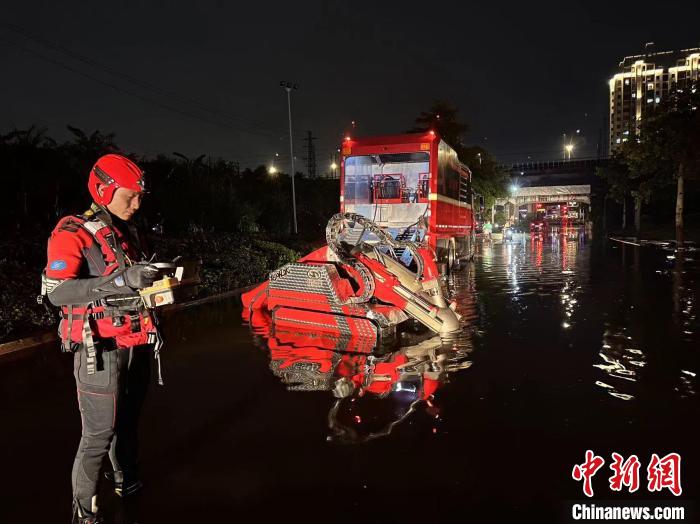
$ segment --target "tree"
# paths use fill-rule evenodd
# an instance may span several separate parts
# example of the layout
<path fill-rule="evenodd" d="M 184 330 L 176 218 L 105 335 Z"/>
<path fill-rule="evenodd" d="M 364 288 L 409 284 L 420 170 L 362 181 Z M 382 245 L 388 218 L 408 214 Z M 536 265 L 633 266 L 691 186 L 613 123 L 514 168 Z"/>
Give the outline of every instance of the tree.
<path fill-rule="evenodd" d="M 616 200 L 624 202 L 628 195 L 633 196 L 635 204 L 635 223 L 636 237 L 640 237 L 642 205 L 647 202 L 654 190 L 676 183 L 676 207 L 675 222 L 677 247 L 683 248 L 684 183 L 686 179 L 697 175 L 700 162 L 700 86 L 696 82 L 683 88 L 673 89 L 659 106 L 649 112 L 642 121 L 639 137 L 623 144 L 613 156 L 609 165 L 599 170 L 598 174 L 607 180 L 610 195 Z"/>
<path fill-rule="evenodd" d="M 2 146 L 2 152 L 1 156 L 4 171 L 12 176 L 15 182 L 14 187 L 18 190 L 15 194 L 15 204 L 10 203 L 9 208 L 14 208 L 25 220 L 38 209 L 49 207 L 45 205 L 50 198 L 48 193 L 54 188 L 49 167 L 56 148 L 56 141 L 48 136 L 46 127 L 33 125 L 26 129 L 15 128 L 5 135 L 0 135 L 0 142 Z M 42 198 L 36 198 L 37 193 L 42 193 Z M 36 205 L 40 202 L 44 205 Z"/>
<path fill-rule="evenodd" d="M 425 132 L 433 130 L 449 144 L 450 144 L 460 157 L 464 146 L 465 135 L 468 130 L 468 126 L 457 119 L 458 109 L 445 101 L 439 100 L 435 100 L 428 111 L 422 111 L 415 120 L 415 126 L 408 131 L 409 133 Z"/>
<path fill-rule="evenodd" d="M 458 119 L 458 108 L 443 100 L 435 100 L 428 111 L 422 111 L 415 120 L 415 126 L 408 132 L 426 132 L 432 129 L 455 150 L 458 156 L 471 170 L 474 191 L 484 197 L 486 207 L 494 207 L 496 198 L 506 195 L 509 179 L 507 172 L 501 168 L 494 157 L 482 147 L 465 145 L 466 140 L 465 135 L 470 127 Z"/>
<path fill-rule="evenodd" d="M 640 140 L 624 143 L 621 149 L 621 156 L 627 172 L 627 188 L 634 200 L 634 218 L 635 238 L 639 241 L 641 237 L 641 228 L 642 206 L 649 201 L 652 191 L 663 185 L 664 177 L 655 164 L 653 153 Z"/>
<path fill-rule="evenodd" d="M 626 229 L 626 220 L 627 214 L 626 205 L 627 199 L 631 194 L 631 181 L 629 169 L 622 154 L 615 152 L 607 165 L 596 168 L 596 175 L 604 179 L 607 187 L 607 192 L 604 198 L 614 200 L 622 205 L 622 230 Z"/>
<path fill-rule="evenodd" d="M 654 172 L 652 179 L 658 185 L 676 183 L 676 204 L 675 223 L 677 247 L 682 249 L 684 240 L 683 224 L 684 198 L 684 186 L 686 178 L 696 178 L 700 164 L 700 110 L 700 82 L 697 81 L 681 88 L 673 89 L 656 109 L 642 121 L 639 144 L 630 149 L 630 157 L 636 168 Z"/>
<path fill-rule="evenodd" d="M 89 135 L 82 130 L 76 127 L 68 125 L 67 128 L 73 136 L 73 139 L 65 144 L 64 147 L 72 158 L 76 160 L 76 169 L 81 172 L 85 172 L 90 169 L 96 160 L 104 154 L 120 152 L 115 142 L 115 133 L 102 134 L 98 129 Z"/>
<path fill-rule="evenodd" d="M 483 148 L 478 146 L 464 147 L 461 157 L 463 161 L 467 164 L 472 172 L 472 183 L 474 192 L 484 197 L 485 205 L 486 208 L 493 208 L 497 198 L 506 196 L 508 185 L 510 180 L 507 171 L 501 167 L 493 156 Z"/>
<path fill-rule="evenodd" d="M 33 125 L 24 130 L 16 128 L 5 135 L 0 135 L 0 140 L 7 144 L 28 149 L 46 147 L 56 147 L 56 141 L 47 136 L 47 128 L 43 126 Z"/>

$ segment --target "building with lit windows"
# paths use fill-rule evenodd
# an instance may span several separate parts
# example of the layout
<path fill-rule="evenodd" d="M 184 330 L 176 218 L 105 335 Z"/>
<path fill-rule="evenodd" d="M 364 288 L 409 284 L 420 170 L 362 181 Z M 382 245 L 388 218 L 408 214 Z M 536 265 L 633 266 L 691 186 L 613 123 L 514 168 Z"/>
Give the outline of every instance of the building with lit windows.
<path fill-rule="evenodd" d="M 641 122 L 646 114 L 661 102 L 671 89 L 682 89 L 686 83 L 700 79 L 700 47 L 669 51 L 655 51 L 653 43 L 647 43 L 644 54 L 625 57 L 619 64 L 619 71 L 609 81 L 610 94 L 609 107 L 609 135 L 610 139 L 609 143 L 611 152 L 619 145 L 638 135 Z"/>

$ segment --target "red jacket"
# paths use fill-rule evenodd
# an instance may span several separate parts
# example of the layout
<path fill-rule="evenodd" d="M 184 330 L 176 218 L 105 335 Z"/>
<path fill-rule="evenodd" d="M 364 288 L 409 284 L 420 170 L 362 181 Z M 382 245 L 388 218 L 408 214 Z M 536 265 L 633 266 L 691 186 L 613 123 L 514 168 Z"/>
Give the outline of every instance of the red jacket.
<path fill-rule="evenodd" d="M 140 258 L 134 241 L 112 223 L 111 216 L 94 205 L 85 215 L 64 217 L 60 220 L 49 238 L 47 251 L 48 261 L 45 271 L 47 278 L 62 280 L 106 276 L 129 265 Z M 116 306 L 105 300 L 67 306 L 62 306 L 62 319 L 58 329 L 63 341 L 67 340 L 70 325 L 70 341 L 78 343 L 83 342 L 84 333 L 83 326 L 87 316 L 94 338 L 114 338 L 118 347 L 129 347 L 148 343 L 149 332 L 155 331 L 152 319 L 134 291 L 134 298 L 129 304 Z M 123 258 L 121 266 L 119 258 Z"/>

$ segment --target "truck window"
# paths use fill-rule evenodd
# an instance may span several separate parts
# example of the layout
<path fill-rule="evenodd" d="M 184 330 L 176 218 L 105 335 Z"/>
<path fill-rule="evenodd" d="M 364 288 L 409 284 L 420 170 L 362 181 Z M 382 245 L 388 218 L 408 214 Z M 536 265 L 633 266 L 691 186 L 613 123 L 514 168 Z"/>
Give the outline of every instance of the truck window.
<path fill-rule="evenodd" d="M 345 159 L 344 170 L 344 200 L 346 204 L 399 203 L 417 203 L 426 199 L 429 185 L 429 152 L 413 152 L 409 153 L 377 154 L 358 156 L 350 156 Z"/>

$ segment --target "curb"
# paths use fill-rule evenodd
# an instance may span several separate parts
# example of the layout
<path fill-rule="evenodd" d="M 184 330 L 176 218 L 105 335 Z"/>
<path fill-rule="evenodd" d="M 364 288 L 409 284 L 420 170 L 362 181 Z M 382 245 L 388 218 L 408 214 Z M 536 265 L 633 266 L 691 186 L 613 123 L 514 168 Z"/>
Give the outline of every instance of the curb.
<path fill-rule="evenodd" d="M 53 341 L 58 340 L 58 335 L 52 330 L 36 335 L 0 344 L 0 357 L 9 354 L 26 349 L 35 347 L 46 344 Z"/>
<path fill-rule="evenodd" d="M 20 351 L 30 349 L 53 342 L 58 340 L 58 336 L 54 328 L 39 334 L 4 343 L 0 343 L 0 357 Z M 237 297 L 258 285 L 257 283 L 246 287 L 236 289 L 219 294 L 208 296 L 203 298 L 180 304 L 175 304 L 165 307 L 160 315 L 167 316 L 172 313 L 211 302 Z"/>

